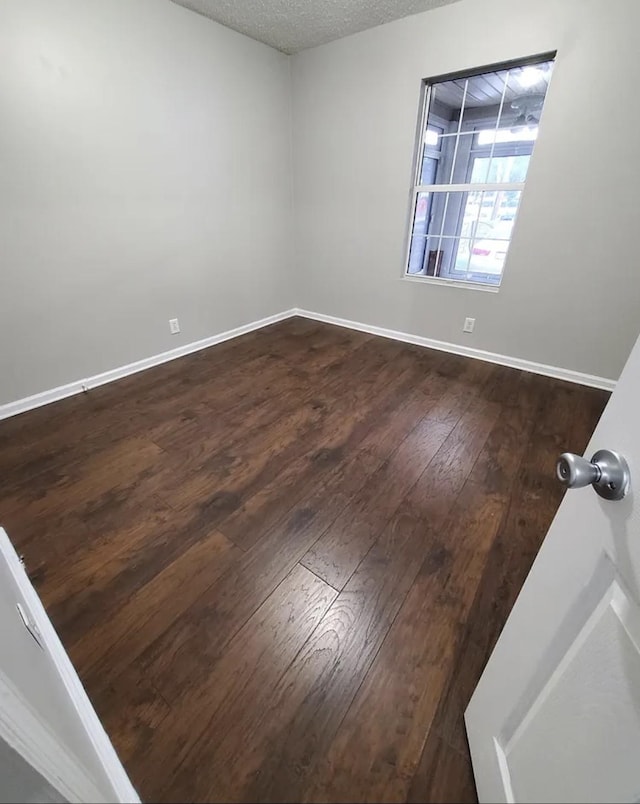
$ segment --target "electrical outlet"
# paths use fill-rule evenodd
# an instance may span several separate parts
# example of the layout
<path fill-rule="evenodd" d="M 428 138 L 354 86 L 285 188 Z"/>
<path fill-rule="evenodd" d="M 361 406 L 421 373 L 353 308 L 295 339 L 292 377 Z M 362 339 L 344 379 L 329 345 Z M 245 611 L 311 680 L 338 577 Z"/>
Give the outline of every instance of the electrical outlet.
<path fill-rule="evenodd" d="M 472 333 L 474 329 L 475 323 L 475 318 L 466 317 L 464 323 L 463 328 L 463 332 L 468 333 Z"/>
<path fill-rule="evenodd" d="M 169 322 L 170 330 L 172 334 L 176 334 L 180 333 L 179 319 L 175 318 L 174 319 L 170 319 Z"/>

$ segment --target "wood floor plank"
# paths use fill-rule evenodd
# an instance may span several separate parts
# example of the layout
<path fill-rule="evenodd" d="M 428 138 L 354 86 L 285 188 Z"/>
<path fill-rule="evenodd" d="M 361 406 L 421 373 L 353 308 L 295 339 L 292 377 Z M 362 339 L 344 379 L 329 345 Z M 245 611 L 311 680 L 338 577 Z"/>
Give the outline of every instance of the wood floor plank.
<path fill-rule="evenodd" d="M 24 547 L 25 561 L 30 572 L 36 567 L 41 570 L 37 560 L 43 561 L 42 570 L 39 574 L 39 590 L 44 603 L 50 608 L 71 598 L 80 591 L 85 594 L 90 590 L 94 591 L 103 583 L 109 583 L 130 564 L 135 562 L 136 558 L 150 551 L 150 542 L 172 526 L 174 512 L 158 500 L 147 500 L 145 509 L 127 508 L 122 518 L 105 517 L 99 522 L 86 522 L 74 513 L 53 522 L 53 526 L 40 533 Z"/>
<path fill-rule="evenodd" d="M 477 797 L 471 766 L 467 757 L 451 748 L 447 743 L 434 734 L 430 736 L 421 759 L 421 764 L 416 773 L 406 800 L 410 804 L 421 804 L 425 802 L 437 802 L 441 804 L 475 804 Z"/>
<path fill-rule="evenodd" d="M 229 444 L 228 437 L 241 437 L 253 428 L 275 421 L 285 413 L 291 411 L 337 373 L 343 370 L 347 377 L 365 356 L 359 350 L 371 337 L 346 331 L 336 342 L 323 349 L 313 342 L 291 362 L 271 353 L 258 355 L 249 362 L 226 371 L 222 375 L 210 377 L 208 372 L 203 378 L 203 406 L 207 408 L 192 424 L 192 432 L 182 433 L 171 427 L 172 419 L 163 422 L 147 435 L 166 450 L 180 449 L 190 451 L 196 447 L 210 455 L 213 447 Z M 203 437 L 207 443 L 202 444 Z"/>
<path fill-rule="evenodd" d="M 147 672 L 154 674 L 160 687 L 168 698 L 180 693 L 185 678 L 196 679 L 202 662 L 207 666 L 229 637 L 280 581 L 318 536 L 349 502 L 351 496 L 379 466 L 395 445 L 415 424 L 415 415 L 423 408 L 425 396 L 419 388 L 414 395 L 405 397 L 406 406 L 400 415 L 387 411 L 385 416 L 377 419 L 374 427 L 369 426 L 353 454 L 341 463 L 333 463 L 331 470 L 319 487 L 310 490 L 309 495 L 290 508 L 286 506 L 286 515 L 267 529 L 254 527 L 258 536 L 256 548 L 223 578 L 207 599 L 201 601 L 202 614 L 197 619 L 185 617 L 167 630 L 167 634 L 148 650 L 142 658 Z M 166 654 L 175 654 L 175 666 L 167 670 Z M 207 645 L 206 656 L 200 656 L 200 646 Z"/>
<path fill-rule="evenodd" d="M 446 407 L 439 395 L 443 391 L 437 376 L 427 374 L 426 378 L 409 371 L 403 362 L 396 359 L 394 373 L 376 374 L 380 382 L 375 394 L 366 386 L 362 394 L 349 397 L 347 406 L 331 407 L 332 413 L 316 431 L 321 440 L 314 439 L 306 444 L 307 450 L 278 473 L 220 524 L 220 529 L 236 543 L 247 549 L 257 543 L 266 526 L 273 523 L 291 509 L 296 502 L 317 489 L 319 477 L 346 460 L 363 439 L 375 449 L 376 441 L 369 436 L 373 422 L 379 426 L 393 419 L 393 430 L 387 431 L 400 442 L 426 411 L 435 406 L 433 395 L 437 397 L 438 414 L 444 416 Z M 455 423 L 468 403 L 458 398 L 448 400 L 447 417 Z M 379 446 L 380 453 L 386 457 L 385 439 Z M 395 371 L 404 367 L 400 374 Z M 432 417 L 439 421 L 438 415 Z"/>
<path fill-rule="evenodd" d="M 428 464 L 428 483 L 444 475 L 445 485 L 451 475 L 453 486 L 457 488 L 469 472 L 477 455 L 474 449 L 483 443 L 498 412 L 498 406 L 478 399 L 461 418 L 449 437 L 447 425 L 437 427 L 428 416 L 417 434 L 416 443 L 409 436 L 354 500 L 340 520 L 336 520 L 304 557 L 303 563 L 337 588 L 342 588 L 371 545 L 381 527 L 421 476 Z"/>
<path fill-rule="evenodd" d="M 401 365 L 390 361 L 384 350 L 370 350 L 367 354 L 365 345 L 351 353 L 348 362 L 330 365 L 325 387 L 308 388 L 306 392 L 289 403 L 290 414 L 281 397 L 276 406 L 272 405 L 266 422 L 261 423 L 250 417 L 241 431 L 245 437 L 237 439 L 230 449 L 219 452 L 207 437 L 197 445 L 197 455 L 188 452 L 188 464 L 197 466 L 177 488 L 172 473 L 166 477 L 167 489 L 159 492 L 173 508 L 184 509 L 197 502 L 218 523 L 242 504 L 243 500 L 308 450 L 308 437 L 318 431 L 329 418 L 336 424 L 338 414 L 350 421 L 349 408 L 357 410 L 363 402 L 363 395 L 369 386 L 371 376 L 382 387 L 385 380 L 392 381 L 401 373 Z M 338 404 L 338 411 L 333 411 L 323 399 L 335 399 L 341 390 L 344 397 Z M 359 385 L 357 379 L 362 374 L 366 379 Z M 349 390 L 351 386 L 357 388 L 357 393 Z"/>
<path fill-rule="evenodd" d="M 173 398 L 170 406 L 162 406 L 156 417 L 150 419 L 151 425 L 147 431 L 147 437 L 166 451 L 178 451 L 196 458 L 202 453 L 210 454 L 213 448 L 224 447 L 247 434 L 247 428 L 242 426 L 249 416 L 253 427 L 275 421 L 281 408 L 274 408 L 273 402 L 277 397 L 281 402 L 292 399 L 286 410 L 293 410 L 300 394 L 308 389 L 312 374 L 306 370 L 292 370 L 287 364 L 279 363 L 273 364 L 273 358 L 265 356 L 252 361 L 238 377 L 234 371 L 224 381 L 220 378 L 202 383 L 202 400 L 186 409 L 187 418 L 177 428 Z M 255 392 L 256 378 L 262 375 L 268 377 L 268 382 L 260 384 L 259 394 Z"/>
<path fill-rule="evenodd" d="M 152 468 L 162 455 L 162 451 L 158 446 L 144 438 L 134 438 L 91 456 L 84 462 L 72 465 L 67 472 L 61 474 L 55 483 L 49 483 L 44 487 L 27 484 L 18 492 L 2 501 L 1 514 L 5 520 L 19 517 L 22 512 L 28 508 L 30 517 L 39 516 L 52 516 L 59 512 L 70 497 L 83 498 L 91 496 L 96 489 L 101 489 L 105 487 L 116 488 L 126 484 Z"/>
<path fill-rule="evenodd" d="M 428 800 L 421 797 L 442 772 L 439 763 L 444 750 L 448 758 L 457 754 L 456 764 L 461 767 L 464 760 L 468 765 L 467 776 L 471 773 L 464 723 L 464 711 L 545 534 L 562 493 L 549 474 L 562 439 L 578 437 L 581 452 L 607 397 L 599 392 L 578 413 L 573 396 L 577 389 L 536 377 L 535 388 L 507 414 L 497 428 L 501 430 L 510 417 L 521 418 L 527 407 L 535 416 L 527 438 L 523 436 L 518 468 L 514 465 L 517 457 L 515 452 L 510 452 L 500 474 L 481 475 L 494 487 L 496 478 L 502 477 L 510 505 L 493 542 L 471 609 L 466 617 L 448 682 L 440 698 L 438 706 L 409 795 L 409 800 Z M 543 499 L 552 503 L 541 504 Z"/>
<path fill-rule="evenodd" d="M 316 766 L 305 795 L 306 801 L 404 801 L 420 759 L 423 744 L 452 671 L 453 656 L 459 633 L 475 594 L 486 560 L 506 507 L 506 501 L 500 494 L 489 494 L 480 486 L 468 482 L 444 525 L 428 531 L 429 551 L 418 575 L 323 761 Z M 355 755 L 348 749 L 364 733 L 368 737 Z"/>
<path fill-rule="evenodd" d="M 242 558 L 199 603 L 197 617 L 186 616 L 177 620 L 141 657 L 145 670 L 153 679 L 167 699 L 171 701 L 181 696 L 186 683 L 196 684 L 238 628 L 263 601 L 349 503 L 353 496 L 382 463 L 397 441 L 415 422 L 391 415 L 365 436 L 349 460 L 339 464 L 327 475 L 321 485 L 292 508 L 259 539 L 255 547 Z"/>
<path fill-rule="evenodd" d="M 208 778 L 201 787 L 194 779 L 180 778 L 180 788 L 186 790 L 187 797 L 199 800 L 227 800 L 235 789 L 242 791 L 242 800 L 281 801 L 297 801 L 312 757 L 326 749 L 327 738 L 332 736 L 354 695 L 418 570 L 424 549 L 400 524 L 388 529 L 374 546 L 277 684 L 265 709 L 251 710 L 250 724 L 230 725 L 219 753 L 205 734 L 192 749 L 189 767 L 203 764 L 219 770 L 215 787 Z"/>
<path fill-rule="evenodd" d="M 608 397 L 605 392 L 301 318 L 294 318 L 0 423 L 0 515 L 112 739 L 143 800 L 324 801 L 434 801 L 473 800 L 474 792 L 462 714 L 563 494 L 553 474 L 557 453 L 583 450 Z"/>
<path fill-rule="evenodd" d="M 286 685 L 287 700 L 277 701 L 270 724 L 281 723 L 279 735 L 269 735 L 269 755 L 260 770 L 259 781 L 248 790 L 249 798 L 259 792 L 263 800 L 295 800 L 300 797 L 321 756 L 325 754 L 372 660 L 430 548 L 427 534 L 443 523 L 465 482 L 496 418 L 497 410 L 493 403 L 477 400 L 462 418 L 432 462 L 422 474 L 337 599 L 333 607 L 339 607 L 344 598 L 349 603 L 353 592 L 366 612 L 372 616 L 377 627 L 370 632 L 365 624 L 355 619 L 339 618 L 337 623 L 329 621 L 326 626 L 329 636 L 348 625 L 335 651 L 314 650 L 310 639 L 309 657 L 310 667 L 303 664 L 305 652 L 300 657 L 302 673 L 292 666 L 290 683 Z M 409 559 L 409 563 L 397 589 L 393 587 L 395 563 Z M 388 602 L 380 592 L 389 589 L 391 585 L 388 622 L 377 607 Z M 382 567 L 386 582 L 368 580 L 368 572 Z M 427 487 L 435 490 L 436 494 L 424 494 Z M 366 647 L 357 644 L 360 639 L 365 639 Z M 293 693 L 294 684 L 300 698 Z"/>
<path fill-rule="evenodd" d="M 512 386 L 507 397 L 509 404 L 502 406 L 501 412 L 470 474 L 470 479 L 480 484 L 489 492 L 498 492 L 507 496 L 516 480 L 532 432 L 536 423 L 536 415 L 539 408 L 539 396 L 535 382 L 530 382 L 533 376 L 522 372 L 518 377 L 512 377 Z M 500 382 L 500 394 L 507 395 Z M 502 380 L 502 373 L 497 376 Z"/>
<path fill-rule="evenodd" d="M 212 778 L 216 778 L 215 791 L 222 787 L 222 779 L 228 776 L 229 768 L 214 769 L 210 764 L 204 764 L 194 774 L 194 766 L 184 759 L 206 739 L 205 735 L 215 734 L 217 742 L 226 742 L 226 734 L 232 730 L 246 730 L 250 728 L 247 716 L 268 706 L 278 680 L 335 599 L 337 592 L 304 568 L 296 566 L 236 635 L 224 656 L 212 667 L 204 684 L 194 691 L 187 711 L 174 709 L 161 732 L 156 734 L 140 764 L 140 778 L 149 780 L 145 787 L 152 800 L 172 800 L 171 790 L 178 786 L 183 797 L 189 798 L 186 788 L 174 777 L 186 771 L 191 789 L 197 789 L 203 785 L 211 786 Z M 221 727 L 213 732 L 206 729 L 214 717 Z M 173 765 L 162 767 L 163 757 L 172 756 Z M 246 731 L 246 739 L 250 738 L 250 731 Z"/>
<path fill-rule="evenodd" d="M 130 668 L 124 673 L 117 676 L 110 675 L 107 683 L 93 675 L 85 676 L 85 688 L 107 732 L 115 742 L 119 758 L 128 767 L 133 767 L 144 758 L 157 733 L 164 728 L 171 709 L 149 682 Z"/>
<path fill-rule="evenodd" d="M 157 520 L 137 529 L 130 544 L 103 564 L 96 565 L 93 556 L 88 556 L 83 564 L 92 574 L 84 585 L 79 584 L 65 596 L 49 606 L 49 613 L 56 627 L 62 633 L 66 645 L 73 645 L 80 640 L 84 633 L 90 633 L 99 626 L 103 618 L 116 612 L 131 596 L 151 582 L 161 571 L 183 556 L 191 546 L 208 537 L 215 529 L 203 518 L 195 514 L 177 515 L 173 512 L 161 521 Z M 228 566 L 225 558 L 224 567 Z"/>
<path fill-rule="evenodd" d="M 341 590 L 345 585 L 405 496 L 429 464 L 449 435 L 450 427 L 425 417 L 407 436 L 396 449 L 355 496 L 352 502 L 314 544 L 300 562 L 335 588 Z"/>
<path fill-rule="evenodd" d="M 185 611 L 239 558 L 240 550 L 216 530 L 196 542 L 121 604 L 104 611 L 106 617 L 75 643 L 70 643 L 69 652 L 76 668 L 83 674 L 117 674 L 132 662 L 138 655 L 170 626 L 172 622 Z"/>

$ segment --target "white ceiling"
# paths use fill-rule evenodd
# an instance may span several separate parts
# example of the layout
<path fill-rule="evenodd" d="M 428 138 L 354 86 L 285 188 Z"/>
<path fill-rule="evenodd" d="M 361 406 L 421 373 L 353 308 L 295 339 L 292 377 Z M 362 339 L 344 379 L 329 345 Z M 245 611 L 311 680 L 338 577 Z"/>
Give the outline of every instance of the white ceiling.
<path fill-rule="evenodd" d="M 400 18 L 454 2 L 459 0 L 172 0 L 178 4 L 197 12 L 237 31 L 289 54 L 334 40 Z"/>

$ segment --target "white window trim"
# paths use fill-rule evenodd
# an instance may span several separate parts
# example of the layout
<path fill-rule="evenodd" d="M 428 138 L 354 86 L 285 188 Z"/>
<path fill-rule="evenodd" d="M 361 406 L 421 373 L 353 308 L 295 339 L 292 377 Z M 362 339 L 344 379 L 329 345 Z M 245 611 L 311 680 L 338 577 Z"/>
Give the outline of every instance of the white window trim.
<path fill-rule="evenodd" d="M 400 278 L 403 281 L 414 282 L 420 284 L 432 284 L 469 290 L 474 290 L 484 292 L 497 293 L 500 291 L 501 285 L 492 284 L 475 281 L 471 281 L 413 274 L 409 274 L 405 272 Z"/>
<path fill-rule="evenodd" d="M 521 182 L 503 183 L 499 182 L 495 183 L 483 183 L 477 182 L 475 183 L 443 184 L 419 185 L 413 188 L 414 198 L 417 194 L 428 192 L 432 193 L 437 192 L 465 192 L 496 191 L 523 190 L 525 186 L 525 182 Z"/>

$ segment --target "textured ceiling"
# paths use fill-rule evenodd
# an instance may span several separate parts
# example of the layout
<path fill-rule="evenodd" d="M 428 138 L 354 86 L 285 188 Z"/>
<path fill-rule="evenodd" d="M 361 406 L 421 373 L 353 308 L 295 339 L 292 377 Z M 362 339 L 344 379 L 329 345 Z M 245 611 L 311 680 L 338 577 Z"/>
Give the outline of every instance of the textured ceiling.
<path fill-rule="evenodd" d="M 454 2 L 459 0 L 172 0 L 180 5 L 197 12 L 237 31 L 287 53 L 292 53 L 322 44 L 400 18 Z"/>

